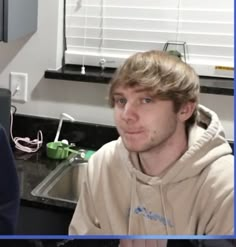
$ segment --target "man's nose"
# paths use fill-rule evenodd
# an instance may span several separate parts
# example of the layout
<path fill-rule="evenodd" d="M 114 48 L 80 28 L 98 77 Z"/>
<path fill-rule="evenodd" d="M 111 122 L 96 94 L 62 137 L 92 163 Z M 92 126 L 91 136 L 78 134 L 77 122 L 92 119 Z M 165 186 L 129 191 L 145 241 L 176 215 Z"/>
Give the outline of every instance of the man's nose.
<path fill-rule="evenodd" d="M 136 106 L 134 104 L 127 102 L 123 109 L 122 115 L 122 119 L 126 121 L 134 121 L 138 119 L 138 114 Z"/>

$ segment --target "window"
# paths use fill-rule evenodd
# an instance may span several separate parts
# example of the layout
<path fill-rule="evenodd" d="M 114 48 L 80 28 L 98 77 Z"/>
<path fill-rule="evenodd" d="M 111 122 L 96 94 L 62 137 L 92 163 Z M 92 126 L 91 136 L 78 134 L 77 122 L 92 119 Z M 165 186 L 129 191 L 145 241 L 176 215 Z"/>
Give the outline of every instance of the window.
<path fill-rule="evenodd" d="M 65 36 L 66 40 L 65 59 L 65 64 L 74 64 L 116 68 L 123 62 L 125 58 L 138 51 L 142 51 L 154 49 L 163 50 L 165 44 L 170 41 L 179 42 L 185 42 L 186 46 L 186 62 L 192 65 L 199 75 L 206 76 L 233 77 L 233 1 L 207 0 L 202 1 L 190 0 L 119 0 L 66 0 L 66 15 Z M 173 49 L 179 50 L 183 54 L 183 45 L 177 45 Z"/>

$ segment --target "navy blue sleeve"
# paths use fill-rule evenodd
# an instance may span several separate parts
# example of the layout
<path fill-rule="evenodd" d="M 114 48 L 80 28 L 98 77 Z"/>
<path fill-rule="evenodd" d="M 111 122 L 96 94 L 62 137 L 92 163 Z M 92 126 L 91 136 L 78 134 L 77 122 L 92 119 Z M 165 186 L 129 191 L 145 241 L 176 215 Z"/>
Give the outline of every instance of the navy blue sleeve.
<path fill-rule="evenodd" d="M 15 161 L 9 141 L 7 138 L 5 131 L 0 124 L 0 233 L 5 235 L 14 234 L 15 232 L 17 222 L 19 207 L 19 201 L 20 203 L 19 194 L 19 185 Z"/>

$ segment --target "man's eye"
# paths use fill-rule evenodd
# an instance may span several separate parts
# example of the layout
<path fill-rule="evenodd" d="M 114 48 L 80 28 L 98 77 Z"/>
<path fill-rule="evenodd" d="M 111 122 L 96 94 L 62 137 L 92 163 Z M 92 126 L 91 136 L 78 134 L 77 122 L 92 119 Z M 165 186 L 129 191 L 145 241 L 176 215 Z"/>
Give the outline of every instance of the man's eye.
<path fill-rule="evenodd" d="M 115 104 L 122 105 L 126 104 L 127 100 L 124 98 L 115 98 L 114 102 L 115 100 Z"/>
<path fill-rule="evenodd" d="M 152 98 L 148 97 L 146 97 L 142 99 L 142 102 L 145 103 L 151 103 L 152 102 Z"/>

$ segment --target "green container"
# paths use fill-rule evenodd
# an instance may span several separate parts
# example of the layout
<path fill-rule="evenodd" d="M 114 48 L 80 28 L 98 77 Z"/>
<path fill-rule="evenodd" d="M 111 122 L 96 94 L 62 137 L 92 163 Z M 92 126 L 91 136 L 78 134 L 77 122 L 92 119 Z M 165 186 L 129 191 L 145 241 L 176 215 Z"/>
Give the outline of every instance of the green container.
<path fill-rule="evenodd" d="M 49 142 L 48 144 L 47 142 L 46 149 L 47 157 L 51 158 L 52 159 L 66 159 L 69 155 L 70 150 L 69 149 L 69 145 L 65 144 L 61 142 Z"/>
<path fill-rule="evenodd" d="M 77 151 L 78 150 L 71 149 L 71 146 L 62 142 L 58 141 L 59 142 L 51 142 L 47 143 L 46 148 L 47 157 L 54 159 L 60 160 L 68 158 L 69 154 L 72 153 L 80 154 L 83 159 L 88 160 L 95 151 L 91 150 L 87 150 L 81 149 Z"/>

